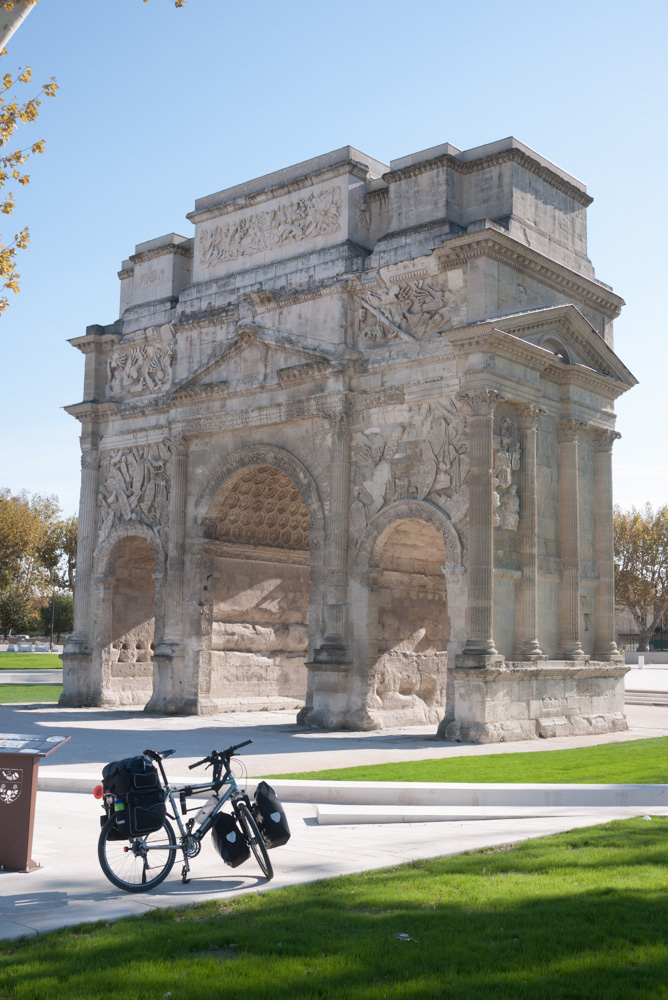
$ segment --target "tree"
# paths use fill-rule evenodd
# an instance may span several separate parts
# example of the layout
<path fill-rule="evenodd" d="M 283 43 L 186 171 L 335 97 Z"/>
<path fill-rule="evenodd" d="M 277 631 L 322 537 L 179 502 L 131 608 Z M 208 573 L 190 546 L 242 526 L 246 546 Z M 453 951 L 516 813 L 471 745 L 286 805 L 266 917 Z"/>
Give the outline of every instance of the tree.
<path fill-rule="evenodd" d="M 662 506 L 655 514 L 651 505 L 647 503 L 641 512 L 634 507 L 629 511 L 624 511 L 617 505 L 614 510 L 615 591 L 617 605 L 630 611 L 639 633 L 639 651 L 646 651 L 651 636 L 668 607 L 668 506 Z"/>
<path fill-rule="evenodd" d="M 21 169 L 31 154 L 43 154 L 45 145 L 43 140 L 39 140 L 26 147 L 9 151 L 8 147 L 19 125 L 23 123 L 34 123 L 38 116 L 42 96 L 55 97 L 57 86 L 54 78 L 47 84 L 43 84 L 38 94 L 23 102 L 11 91 L 17 84 L 29 84 L 31 80 L 31 67 L 19 68 L 15 77 L 9 72 L 5 73 L 0 84 L 0 189 L 11 178 L 24 187 L 30 181 L 29 175 Z M 20 276 L 16 270 L 16 256 L 18 250 L 25 249 L 29 242 L 29 229 L 25 227 L 8 243 L 0 242 L 0 286 L 15 293 L 19 290 L 18 280 Z M 0 212 L 6 215 L 12 215 L 15 205 L 13 193 L 0 194 Z M 8 299 L 3 295 L 0 299 L 0 313 L 7 308 Z M 7 51 L 2 49 L 0 55 L 5 56 Z"/>
<path fill-rule="evenodd" d="M 60 586 L 69 587 L 74 568 L 76 553 L 76 517 L 62 520 L 60 507 L 56 496 L 29 495 L 25 490 L 13 496 L 8 488 L 0 488 L 0 591 L 11 589 L 27 601 L 41 594 L 50 593 L 49 583 L 51 576 L 63 559 L 67 559 L 67 570 L 58 581 Z"/>
<path fill-rule="evenodd" d="M 34 613 L 26 599 L 15 591 L 7 591 L 0 596 L 0 630 L 6 637 L 9 632 L 31 634 L 34 626 Z"/>
<path fill-rule="evenodd" d="M 56 644 L 60 643 L 62 633 L 71 631 L 73 627 L 73 598 L 71 593 L 56 593 L 54 597 L 53 618 L 53 631 L 56 636 Z M 52 602 L 50 601 L 39 608 L 42 635 L 49 636 L 51 631 Z"/>
<path fill-rule="evenodd" d="M 44 153 L 45 141 L 39 140 L 24 147 L 12 150 L 7 149 L 18 127 L 22 124 L 34 123 L 38 116 L 42 96 L 55 97 L 58 88 L 54 76 L 49 83 L 42 85 L 38 93 L 24 102 L 11 92 L 14 86 L 31 83 L 31 70 L 29 66 L 24 68 L 20 67 L 14 76 L 7 71 L 0 81 L 0 189 L 12 178 L 23 187 L 30 182 L 30 176 L 21 169 L 31 155 Z M 0 234 L 0 288 L 18 293 L 20 275 L 16 269 L 17 252 L 26 248 L 30 242 L 28 228 L 24 227 L 7 243 Z M 3 46 L 19 26 L 28 13 L 40 0 L 0 0 L 0 36 Z M 13 192 L 0 194 L 0 213 L 12 216 L 15 205 Z M 5 311 L 9 303 L 7 296 L 0 293 L 0 313 Z M 186 0 L 172 0 L 175 7 L 184 7 Z M 0 48 L 0 56 L 6 56 L 6 48 Z"/>

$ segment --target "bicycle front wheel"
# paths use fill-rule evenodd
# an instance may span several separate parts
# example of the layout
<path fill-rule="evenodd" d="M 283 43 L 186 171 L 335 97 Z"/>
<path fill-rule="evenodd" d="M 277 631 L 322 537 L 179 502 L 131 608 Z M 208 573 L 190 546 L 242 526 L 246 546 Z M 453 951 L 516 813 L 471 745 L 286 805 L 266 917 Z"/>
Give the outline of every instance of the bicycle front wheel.
<path fill-rule="evenodd" d="M 115 829 L 113 816 L 102 829 L 98 844 L 98 857 L 103 873 L 116 887 L 129 892 L 143 892 L 151 890 L 161 883 L 171 871 L 176 858 L 177 846 L 173 828 L 166 819 L 160 829 L 141 837 L 133 838 L 123 841 L 109 839 L 109 834 Z"/>
<path fill-rule="evenodd" d="M 273 878 L 273 868 L 264 841 L 253 816 L 245 802 L 239 800 L 235 805 L 238 817 L 257 863 L 268 880 Z"/>

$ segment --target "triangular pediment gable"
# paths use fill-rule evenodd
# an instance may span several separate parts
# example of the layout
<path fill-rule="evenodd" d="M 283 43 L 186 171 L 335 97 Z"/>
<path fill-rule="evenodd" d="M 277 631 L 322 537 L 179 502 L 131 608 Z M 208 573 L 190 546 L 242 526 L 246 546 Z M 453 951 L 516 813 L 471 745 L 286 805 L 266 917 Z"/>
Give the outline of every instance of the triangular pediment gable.
<path fill-rule="evenodd" d="M 332 359 L 324 353 L 296 345 L 288 339 L 253 324 L 238 327 L 235 339 L 217 348 L 199 368 L 175 387 L 175 394 L 193 390 L 200 386 L 223 385 L 231 390 L 236 388 L 258 386 L 271 382 L 280 384 L 317 378 L 332 368 Z"/>
<path fill-rule="evenodd" d="M 630 387 L 637 384 L 637 380 L 609 346 L 574 305 L 563 305 L 499 318 L 491 321 L 495 330 L 521 339 L 553 355 L 555 366 L 572 365 L 581 367 Z"/>

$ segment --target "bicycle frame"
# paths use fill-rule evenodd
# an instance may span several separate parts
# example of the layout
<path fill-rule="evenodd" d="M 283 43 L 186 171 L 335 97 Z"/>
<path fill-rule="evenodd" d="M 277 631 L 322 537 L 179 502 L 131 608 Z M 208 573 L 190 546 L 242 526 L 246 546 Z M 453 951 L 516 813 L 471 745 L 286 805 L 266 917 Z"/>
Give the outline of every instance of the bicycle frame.
<path fill-rule="evenodd" d="M 182 882 L 187 883 L 187 875 L 190 869 L 189 856 L 195 857 L 199 852 L 199 845 L 212 827 L 215 817 L 226 803 L 231 800 L 233 805 L 240 798 L 245 799 L 250 808 L 250 803 L 246 794 L 239 789 L 231 769 L 229 758 L 220 762 L 225 764 L 225 773 L 222 775 L 222 766 L 214 764 L 214 776 L 209 782 L 172 787 L 169 782 L 161 758 L 156 755 L 155 761 L 160 770 L 167 798 L 171 806 L 173 814 L 168 817 L 177 823 L 180 834 L 180 844 L 178 848 L 183 852 L 184 863 L 182 871 Z M 217 794 L 225 785 L 229 786 L 220 798 L 218 802 L 197 829 L 193 830 L 195 817 L 184 823 L 181 817 L 187 813 L 186 799 L 199 793 L 209 791 Z M 179 810 L 175 796 L 178 796 L 181 812 Z M 153 845 L 152 850 L 159 849 L 161 845 Z"/>

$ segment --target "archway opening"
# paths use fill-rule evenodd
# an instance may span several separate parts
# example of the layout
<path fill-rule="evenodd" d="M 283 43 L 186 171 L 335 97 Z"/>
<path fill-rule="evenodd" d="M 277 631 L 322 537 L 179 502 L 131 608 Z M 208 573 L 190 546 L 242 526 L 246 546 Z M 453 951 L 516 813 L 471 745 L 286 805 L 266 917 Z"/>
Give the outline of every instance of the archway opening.
<path fill-rule="evenodd" d="M 310 587 L 309 512 L 297 486 L 284 471 L 266 464 L 245 467 L 224 481 L 214 501 L 215 523 L 211 652 L 211 698 L 223 706 L 266 707 L 294 707 L 303 704 L 307 687 L 308 621 Z"/>
<path fill-rule="evenodd" d="M 110 628 L 110 644 L 103 652 L 103 661 L 108 658 L 109 680 L 106 695 L 120 704 L 144 704 L 150 699 L 153 688 L 153 664 L 155 617 L 155 587 L 156 559 L 152 548 L 144 538 L 131 536 L 120 541 L 116 549 L 113 582 L 111 589 Z"/>
<path fill-rule="evenodd" d="M 443 536 L 435 527 L 421 520 L 409 519 L 396 522 L 383 532 L 375 547 L 372 577 L 376 595 L 377 617 L 377 639 L 371 673 L 374 687 L 372 705 L 382 716 L 383 724 L 438 723 L 444 715 L 446 699 L 447 649 L 450 632 L 445 575 L 442 568 L 446 562 Z"/>

